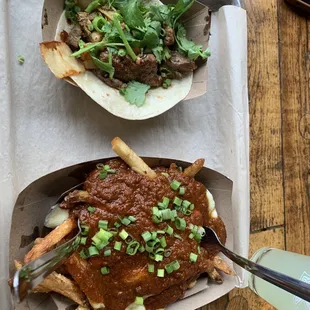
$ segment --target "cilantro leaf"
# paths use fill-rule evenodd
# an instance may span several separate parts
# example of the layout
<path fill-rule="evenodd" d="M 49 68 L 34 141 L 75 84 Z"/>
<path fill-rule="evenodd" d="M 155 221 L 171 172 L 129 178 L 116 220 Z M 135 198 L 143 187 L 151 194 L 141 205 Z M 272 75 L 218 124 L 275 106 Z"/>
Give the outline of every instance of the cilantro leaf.
<path fill-rule="evenodd" d="M 158 34 L 153 28 L 149 27 L 146 32 L 142 41 L 141 44 L 142 47 L 146 47 L 145 46 L 151 49 L 157 47 L 159 43 L 160 42 Z"/>
<path fill-rule="evenodd" d="M 178 47 L 181 53 L 186 55 L 190 60 L 195 60 L 199 57 L 203 58 L 201 59 L 205 59 L 207 58 L 211 55 L 208 49 L 204 50 L 202 45 L 197 45 L 192 41 L 186 38 L 186 31 L 183 25 L 179 24 L 177 26 L 176 39 Z"/>
<path fill-rule="evenodd" d="M 174 27 L 177 20 L 190 8 L 195 1 L 196 0 L 178 0 L 178 1 L 171 11 L 170 12 L 168 17 L 170 21 L 172 26 Z"/>
<path fill-rule="evenodd" d="M 120 9 L 122 15 L 123 15 L 125 23 L 131 28 L 144 27 L 144 20 L 143 15 L 140 9 L 141 4 L 140 0 L 131 0 L 125 2 L 121 4 Z"/>
<path fill-rule="evenodd" d="M 150 86 L 136 81 L 130 81 L 127 85 L 127 87 L 120 90 L 120 94 L 124 96 L 126 100 L 126 101 L 139 107 L 145 104 L 146 96 L 147 91 L 150 89 Z"/>
<path fill-rule="evenodd" d="M 167 5 L 152 5 L 154 6 L 150 6 L 149 10 L 153 21 L 157 21 L 162 23 L 164 22 L 172 26 L 170 23 L 169 19 L 170 9 Z"/>
<path fill-rule="evenodd" d="M 171 56 L 171 54 L 169 48 L 165 47 L 164 47 L 161 45 L 158 46 L 152 49 L 152 51 L 158 63 L 162 63 L 161 62 L 166 60 L 170 58 Z"/>

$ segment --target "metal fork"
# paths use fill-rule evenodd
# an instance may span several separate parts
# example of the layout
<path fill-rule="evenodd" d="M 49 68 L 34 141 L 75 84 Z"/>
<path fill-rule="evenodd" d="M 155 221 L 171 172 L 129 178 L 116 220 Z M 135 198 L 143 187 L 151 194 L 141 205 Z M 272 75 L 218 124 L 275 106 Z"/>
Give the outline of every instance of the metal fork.
<path fill-rule="evenodd" d="M 15 273 L 13 280 L 13 290 L 16 302 L 21 302 L 31 291 L 35 287 L 39 284 L 53 271 L 63 263 L 63 261 L 75 251 L 79 244 L 80 238 L 79 236 L 81 232 L 80 222 L 78 219 L 78 228 L 79 230 L 75 237 L 63 244 L 43 255 L 37 259 L 25 265 Z M 75 189 L 79 188 L 83 183 L 80 183 L 61 194 L 56 203 L 49 209 L 51 210 L 60 205 L 59 204 L 68 193 Z"/>

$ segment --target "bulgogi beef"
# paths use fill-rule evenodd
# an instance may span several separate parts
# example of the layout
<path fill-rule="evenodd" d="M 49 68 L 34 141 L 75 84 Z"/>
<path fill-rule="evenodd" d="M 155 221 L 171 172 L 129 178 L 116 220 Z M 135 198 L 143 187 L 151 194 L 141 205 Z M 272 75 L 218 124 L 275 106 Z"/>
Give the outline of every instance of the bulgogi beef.
<path fill-rule="evenodd" d="M 153 87 L 158 87 L 162 85 L 163 80 L 161 76 L 157 74 L 158 70 L 158 65 L 155 56 L 152 54 L 144 54 L 135 62 L 127 55 L 123 56 L 113 55 L 112 59 L 112 63 L 115 70 L 114 77 L 124 82 L 128 82 L 134 80 L 144 83 Z M 108 53 L 105 51 L 100 53 L 99 59 L 104 62 L 108 62 Z"/>
<path fill-rule="evenodd" d="M 79 24 L 76 24 L 68 34 L 65 30 L 61 34 L 61 39 L 66 43 L 74 50 L 78 49 L 79 45 L 79 41 L 81 40 L 82 36 L 82 30 Z"/>
<path fill-rule="evenodd" d="M 175 39 L 174 32 L 173 28 L 167 26 L 166 28 L 165 26 L 165 31 L 164 42 L 165 46 L 173 46 L 175 42 Z"/>
<path fill-rule="evenodd" d="M 127 84 L 118 79 L 114 78 L 110 79 L 108 73 L 105 72 L 101 70 L 93 70 L 92 72 L 102 81 L 108 85 L 109 86 L 116 89 L 120 89 L 126 87 Z"/>

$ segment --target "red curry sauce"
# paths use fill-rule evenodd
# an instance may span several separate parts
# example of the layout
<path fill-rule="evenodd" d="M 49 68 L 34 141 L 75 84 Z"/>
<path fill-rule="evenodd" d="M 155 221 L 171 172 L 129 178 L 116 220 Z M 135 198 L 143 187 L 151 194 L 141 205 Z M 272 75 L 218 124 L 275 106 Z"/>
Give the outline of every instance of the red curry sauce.
<path fill-rule="evenodd" d="M 190 262 L 189 257 L 190 253 L 197 253 L 197 241 L 189 238 L 190 231 L 188 227 L 189 223 L 200 226 L 210 226 L 215 229 L 224 244 L 226 240 L 226 232 L 224 224 L 220 218 L 211 220 L 208 216 L 208 203 L 205 186 L 192 178 L 186 176 L 173 165 L 169 168 L 160 167 L 154 169 L 158 174 L 158 178 L 152 180 L 135 172 L 122 161 L 117 159 L 106 162 L 111 168 L 116 170 L 116 174 L 108 174 L 106 178 L 101 181 L 98 168 L 91 172 L 85 182 L 84 188 L 92 198 L 91 206 L 96 208 L 94 212 L 88 212 L 88 204 L 82 204 L 72 209 L 71 214 L 79 217 L 82 223 L 90 227 L 86 248 L 91 245 L 91 237 L 98 233 L 98 220 L 108 220 L 110 227 L 122 217 L 133 215 L 137 221 L 127 226 L 121 226 L 119 230 L 125 229 L 134 239 L 143 244 L 142 233 L 148 231 L 164 230 L 168 223 L 182 239 L 177 238 L 166 234 L 167 248 L 171 249 L 171 255 L 160 262 L 150 259 L 147 252 L 137 254 L 133 256 L 126 254 L 126 244 L 117 234 L 107 248 L 111 248 L 112 254 L 107 257 L 103 256 L 103 251 L 97 256 L 84 260 L 76 253 L 67 261 L 66 265 L 69 272 L 87 296 L 93 302 L 105 304 L 105 310 L 123 310 L 130 304 L 134 302 L 136 296 L 148 297 L 144 300 L 145 307 L 150 310 L 163 308 L 168 304 L 180 299 L 184 294 L 189 284 L 198 278 L 200 274 L 209 270 L 213 267 L 211 260 L 215 253 L 211 253 L 202 248 L 196 263 Z M 191 215 L 187 216 L 178 211 L 178 217 L 186 219 L 187 229 L 183 231 L 176 229 L 174 222 L 168 220 L 155 225 L 152 220 L 152 208 L 166 196 L 170 199 L 169 208 L 173 208 L 172 202 L 175 196 L 185 199 L 193 203 L 195 207 Z M 180 268 L 170 274 L 165 273 L 165 278 L 158 277 L 156 272 L 157 268 L 164 269 L 166 265 L 175 260 L 179 262 Z M 174 180 L 179 181 L 185 188 L 185 194 L 181 196 L 170 188 L 170 183 Z M 114 241 L 123 241 L 122 251 L 113 250 Z M 110 273 L 106 275 L 101 275 L 100 268 L 108 265 Z M 155 264 L 155 273 L 148 272 L 148 264 Z M 168 177 L 162 174 L 161 172 L 168 173 Z M 84 248 L 80 246 L 77 252 Z"/>

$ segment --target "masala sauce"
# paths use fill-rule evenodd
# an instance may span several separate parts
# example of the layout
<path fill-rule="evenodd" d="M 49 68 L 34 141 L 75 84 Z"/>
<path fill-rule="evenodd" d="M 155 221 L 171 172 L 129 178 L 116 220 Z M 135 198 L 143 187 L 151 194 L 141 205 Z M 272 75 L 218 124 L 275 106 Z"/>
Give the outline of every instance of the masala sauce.
<path fill-rule="evenodd" d="M 85 260 L 81 258 L 76 254 L 67 261 L 66 265 L 69 272 L 87 296 L 95 303 L 104 303 L 106 310 L 122 310 L 135 301 L 136 296 L 147 297 L 144 301 L 145 307 L 150 310 L 163 308 L 168 304 L 182 298 L 189 284 L 193 281 L 202 273 L 212 269 L 211 259 L 216 254 L 201 248 L 196 263 L 191 263 L 189 257 L 191 253 L 198 254 L 198 244 L 196 240 L 188 238 L 191 232 L 188 227 L 190 223 L 199 226 L 212 226 L 224 244 L 226 240 L 226 232 L 225 227 L 221 219 L 209 219 L 208 214 L 208 203 L 205 186 L 192 178 L 186 176 L 173 165 L 169 168 L 160 167 L 153 169 L 158 173 L 158 177 L 152 180 L 135 172 L 122 161 L 117 159 L 105 163 L 116 170 L 116 174 L 109 174 L 102 181 L 99 177 L 100 170 L 96 169 L 90 173 L 84 184 L 84 189 L 94 198 L 91 206 L 96 208 L 94 212 L 88 212 L 88 204 L 77 207 L 70 212 L 79 217 L 81 222 L 90 227 L 86 246 L 80 246 L 77 253 L 82 249 L 91 246 L 91 239 L 98 231 L 98 220 L 105 220 L 109 221 L 109 228 L 114 228 L 114 222 L 120 222 L 120 218 L 127 217 L 131 215 L 136 218 L 136 222 L 119 228 L 118 232 L 124 229 L 136 240 L 145 246 L 145 242 L 141 236 L 142 232 L 164 230 L 169 224 L 182 239 L 165 234 L 167 245 L 165 249 L 171 249 L 171 255 L 158 262 L 151 259 L 146 251 L 142 253 L 138 252 L 132 256 L 125 253 L 127 245 L 118 234 L 114 236 L 113 240 L 101 251 L 99 256 L 92 257 Z M 177 196 L 183 200 L 189 200 L 195 207 L 191 215 L 187 216 L 178 211 L 178 217 L 185 219 L 187 227 L 184 231 L 176 229 L 174 222 L 169 220 L 158 224 L 152 222 L 152 208 L 166 196 L 170 199 L 169 208 L 173 209 L 173 199 Z M 165 278 L 157 277 L 157 269 L 164 269 L 166 265 L 176 260 L 180 263 L 180 268 L 169 274 L 165 271 Z M 180 181 L 185 190 L 185 194 L 181 196 L 178 191 L 171 190 L 170 183 L 174 180 Z M 114 249 L 114 241 L 122 241 L 121 252 Z M 100 269 L 107 265 L 110 269 L 110 274 L 102 275 Z M 148 264 L 155 264 L 155 273 L 148 272 Z M 106 257 L 102 253 L 107 249 L 111 249 L 111 255 Z M 160 173 L 168 173 L 168 177 Z"/>

